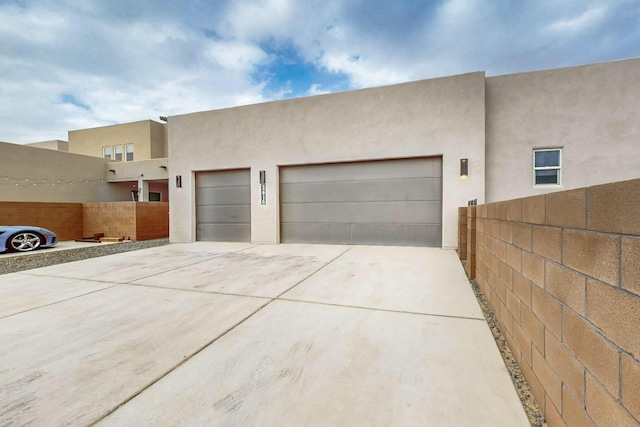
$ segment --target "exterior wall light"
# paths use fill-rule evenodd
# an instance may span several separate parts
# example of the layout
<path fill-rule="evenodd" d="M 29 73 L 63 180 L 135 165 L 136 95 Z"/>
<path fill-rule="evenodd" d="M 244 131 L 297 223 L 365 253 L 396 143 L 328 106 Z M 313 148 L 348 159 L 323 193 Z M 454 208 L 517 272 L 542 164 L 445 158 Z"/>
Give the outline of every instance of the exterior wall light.
<path fill-rule="evenodd" d="M 467 178 L 468 176 L 468 159 L 466 158 L 462 158 L 464 159 L 460 159 L 460 177 L 463 178 Z"/>
<path fill-rule="evenodd" d="M 261 205 L 266 205 L 266 173 L 264 170 L 260 170 L 262 171 L 259 171 L 259 180 L 261 188 Z"/>
<path fill-rule="evenodd" d="M 176 188 L 182 188 L 182 176 L 180 175 L 176 175 Z"/>

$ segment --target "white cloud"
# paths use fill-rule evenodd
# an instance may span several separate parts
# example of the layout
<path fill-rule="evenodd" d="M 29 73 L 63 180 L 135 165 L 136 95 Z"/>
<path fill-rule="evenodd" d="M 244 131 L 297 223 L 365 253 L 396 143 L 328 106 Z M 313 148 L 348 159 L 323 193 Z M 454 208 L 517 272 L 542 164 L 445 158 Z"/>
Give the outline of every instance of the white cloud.
<path fill-rule="evenodd" d="M 330 93 L 330 91 L 322 89 L 320 84 L 312 84 L 308 91 L 307 90 L 306 95 L 310 96 L 321 95 Z"/>
<path fill-rule="evenodd" d="M 216 66 L 227 70 L 231 70 L 242 73 L 250 73 L 259 65 L 267 61 L 268 57 L 266 53 L 258 47 L 251 43 L 240 41 L 212 41 L 203 45 L 203 55 Z"/>
<path fill-rule="evenodd" d="M 10 3 L 0 4 L 0 140 L 19 142 L 66 138 L 68 130 L 253 103 L 286 97 L 328 93 L 330 85 L 321 80 L 304 82 L 303 88 L 285 82 L 273 90 L 270 66 L 280 59 L 264 50 L 284 46 L 295 49 L 296 56 L 320 71 L 315 74 L 344 76 L 352 89 L 482 70 L 491 75 L 640 56 L 640 1 L 626 0 L 544 0 L 533 2 L 478 0 L 443 0 L 439 2 L 410 1 L 377 3 L 333 0 L 281 0 L 157 1 L 139 0 L 132 2 L 43 0 L 23 8 Z M 89 106 L 89 110 L 61 102 L 64 93 Z"/>
<path fill-rule="evenodd" d="M 579 33 L 601 22 L 605 16 L 606 8 L 603 4 L 602 6 L 593 7 L 588 9 L 579 15 L 570 19 L 563 19 L 553 22 L 547 28 L 548 31 L 560 34 L 574 34 Z"/>

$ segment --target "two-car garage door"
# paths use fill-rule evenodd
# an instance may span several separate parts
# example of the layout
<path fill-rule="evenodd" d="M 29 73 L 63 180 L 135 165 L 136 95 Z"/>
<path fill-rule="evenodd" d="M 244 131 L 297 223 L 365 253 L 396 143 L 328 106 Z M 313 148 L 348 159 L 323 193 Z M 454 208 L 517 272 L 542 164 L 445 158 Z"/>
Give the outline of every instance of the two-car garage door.
<path fill-rule="evenodd" d="M 439 158 L 423 158 L 281 167 L 280 171 L 281 229 L 281 242 L 287 242 L 380 245 L 441 246 L 442 214 L 442 162 Z"/>
<path fill-rule="evenodd" d="M 280 198 L 281 242 L 286 243 L 318 243 L 380 245 L 441 246 L 442 224 L 442 163 L 440 157 L 280 167 Z M 196 177 L 198 240 L 223 241 L 251 241 L 251 190 L 249 169 L 225 171 L 199 172 Z"/>

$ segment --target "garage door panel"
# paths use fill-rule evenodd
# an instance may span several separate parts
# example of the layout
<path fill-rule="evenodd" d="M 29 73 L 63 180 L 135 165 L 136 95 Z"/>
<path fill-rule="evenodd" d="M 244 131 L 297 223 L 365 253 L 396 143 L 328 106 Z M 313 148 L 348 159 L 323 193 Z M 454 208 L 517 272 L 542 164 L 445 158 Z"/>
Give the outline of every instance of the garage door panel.
<path fill-rule="evenodd" d="M 198 173 L 198 188 L 211 187 L 223 187 L 246 186 L 250 185 L 250 173 L 246 170 L 227 170 L 223 171 L 202 172 Z"/>
<path fill-rule="evenodd" d="M 380 201 L 407 200 L 421 201 L 428 200 L 441 200 L 441 178 L 419 178 L 388 180 L 379 180 L 348 182 L 289 183 L 281 185 L 281 198 L 289 203 L 324 202 L 357 202 Z"/>
<path fill-rule="evenodd" d="M 287 242 L 328 243 L 352 244 L 441 246 L 442 224 L 442 158 L 417 158 L 407 159 L 286 167 L 280 168 L 281 240 Z"/>
<path fill-rule="evenodd" d="M 250 206 L 200 206 L 198 209 L 198 215 L 199 223 L 250 223 Z"/>
<path fill-rule="evenodd" d="M 196 173 L 197 233 L 197 239 L 203 241 L 251 241 L 251 211 L 250 200 L 251 196 L 250 179 L 250 169 L 234 170 L 200 172 Z"/>
<path fill-rule="evenodd" d="M 391 241 L 393 245 L 412 246 L 428 246 L 430 242 L 441 241 L 441 224 L 352 224 L 351 231 L 351 244 L 378 245 L 389 245 Z"/>
<path fill-rule="evenodd" d="M 349 239 L 351 224 L 327 223 L 283 223 L 281 226 L 282 243 L 307 243 L 311 242 L 325 244 L 350 244 Z"/>
<path fill-rule="evenodd" d="M 360 203 L 320 203 L 284 204 L 281 213 L 282 222 L 322 222 L 327 223 L 331 222 L 342 223 L 425 223 L 428 219 L 434 223 L 441 223 L 441 201 L 413 201 L 411 202 L 382 202 Z"/>
<path fill-rule="evenodd" d="M 245 186 L 241 187 L 217 187 L 199 188 L 197 193 L 198 206 L 219 205 L 238 205 L 247 204 L 247 201 L 250 200 L 250 186 Z"/>
<path fill-rule="evenodd" d="M 251 238 L 251 229 L 250 224 L 198 224 L 198 236 L 206 236 L 208 241 L 242 242 L 248 242 Z"/>
<path fill-rule="evenodd" d="M 373 180 L 400 179 L 430 177 L 437 177 L 441 176 L 439 159 L 405 159 L 401 160 L 330 164 L 295 166 L 283 168 L 280 175 L 281 183 L 294 183 L 340 181 Z M 384 163 L 384 167 L 379 166 Z"/>

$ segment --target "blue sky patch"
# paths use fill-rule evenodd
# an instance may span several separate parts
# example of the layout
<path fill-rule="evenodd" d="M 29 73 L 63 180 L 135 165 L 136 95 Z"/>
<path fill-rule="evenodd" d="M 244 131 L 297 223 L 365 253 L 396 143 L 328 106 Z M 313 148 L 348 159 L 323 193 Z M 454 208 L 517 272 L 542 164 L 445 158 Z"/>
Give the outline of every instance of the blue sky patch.
<path fill-rule="evenodd" d="M 64 104 L 68 104 L 76 106 L 85 110 L 90 110 L 90 106 L 89 105 L 84 103 L 79 100 L 73 95 L 65 93 L 61 95 L 62 103 Z"/>
<path fill-rule="evenodd" d="M 260 45 L 261 49 L 269 55 L 270 59 L 268 65 L 258 66 L 252 76 L 253 80 L 257 82 L 267 82 L 264 90 L 265 94 L 276 94 L 282 92 L 283 98 L 293 98 L 307 95 L 314 84 L 319 90 L 333 92 L 345 91 L 351 86 L 347 74 L 329 72 L 303 59 L 291 43 L 279 44 L 272 41 Z"/>

